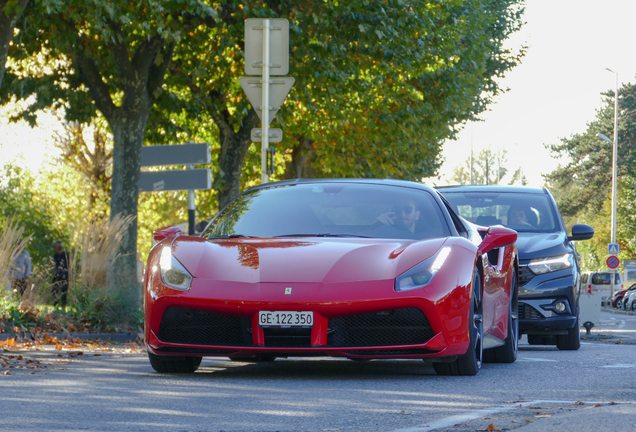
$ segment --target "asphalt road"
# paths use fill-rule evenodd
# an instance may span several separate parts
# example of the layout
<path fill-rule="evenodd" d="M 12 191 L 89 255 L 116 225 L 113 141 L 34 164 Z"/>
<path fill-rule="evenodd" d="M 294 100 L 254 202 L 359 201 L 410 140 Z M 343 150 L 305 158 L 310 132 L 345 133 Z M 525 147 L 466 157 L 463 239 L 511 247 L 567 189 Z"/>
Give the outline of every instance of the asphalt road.
<path fill-rule="evenodd" d="M 636 317 L 604 313 L 600 324 L 577 352 L 567 352 L 551 347 L 528 346 L 522 339 L 519 360 L 511 365 L 486 364 L 477 377 L 439 377 L 431 367 L 420 361 L 375 361 L 364 363 L 324 358 L 312 359 L 281 359 L 274 362 L 254 364 L 231 362 L 225 359 L 204 359 L 201 369 L 193 375 L 168 375 L 153 372 L 144 354 L 105 354 L 97 357 L 87 352 L 77 358 L 59 357 L 53 350 L 21 353 L 26 358 L 39 359 L 46 369 L 12 369 L 10 375 L 0 375 L 0 430 L 15 431 L 69 430 L 200 431 L 463 431 L 486 430 L 491 423 L 497 429 L 527 432 L 538 430 L 636 430 L 636 332 Z"/>

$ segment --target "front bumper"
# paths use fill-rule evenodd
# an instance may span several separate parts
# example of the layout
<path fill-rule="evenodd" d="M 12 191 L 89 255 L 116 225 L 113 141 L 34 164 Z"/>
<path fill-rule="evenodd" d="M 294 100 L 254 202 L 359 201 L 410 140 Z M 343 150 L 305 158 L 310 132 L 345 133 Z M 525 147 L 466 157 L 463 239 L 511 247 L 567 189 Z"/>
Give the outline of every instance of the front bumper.
<path fill-rule="evenodd" d="M 392 281 L 365 282 L 365 290 L 349 290 L 349 295 L 343 286 L 318 287 L 295 283 L 293 296 L 285 296 L 285 284 L 258 284 L 259 286 L 231 286 L 227 283 L 217 286 L 193 286 L 189 292 L 170 292 L 158 285 L 146 292 L 146 343 L 150 352 L 159 355 L 176 355 L 254 357 L 265 355 L 281 357 L 300 356 L 325 356 L 375 358 L 405 358 L 450 357 L 464 354 L 469 345 L 468 328 L 470 287 L 457 287 L 451 291 L 437 292 L 431 287 L 426 298 L 421 297 L 422 292 L 394 293 Z M 313 326 L 306 328 L 264 328 L 258 324 L 258 311 L 313 311 Z M 266 293 L 267 300 L 256 297 L 258 292 Z M 392 297 L 381 297 L 391 291 Z M 241 297 L 240 292 L 252 293 Z"/>
<path fill-rule="evenodd" d="M 519 326 L 520 334 L 536 334 L 551 335 L 566 334 L 568 329 L 572 328 L 577 324 L 579 290 L 578 286 L 579 282 L 573 269 L 568 269 L 541 275 L 534 275 L 523 263 L 520 267 L 519 310 Z M 566 310 L 560 313 L 556 312 L 553 306 L 558 300 L 566 303 Z"/>

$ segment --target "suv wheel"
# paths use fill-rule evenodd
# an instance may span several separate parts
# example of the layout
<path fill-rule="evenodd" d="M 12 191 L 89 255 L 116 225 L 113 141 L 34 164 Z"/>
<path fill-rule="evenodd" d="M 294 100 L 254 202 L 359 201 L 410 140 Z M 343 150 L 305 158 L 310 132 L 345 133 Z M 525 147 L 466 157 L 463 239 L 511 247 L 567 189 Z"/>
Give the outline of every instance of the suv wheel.
<path fill-rule="evenodd" d="M 578 350 L 580 347 L 580 329 L 579 320 L 578 315 L 574 327 L 568 330 L 567 335 L 557 335 L 557 348 L 560 350 Z"/>

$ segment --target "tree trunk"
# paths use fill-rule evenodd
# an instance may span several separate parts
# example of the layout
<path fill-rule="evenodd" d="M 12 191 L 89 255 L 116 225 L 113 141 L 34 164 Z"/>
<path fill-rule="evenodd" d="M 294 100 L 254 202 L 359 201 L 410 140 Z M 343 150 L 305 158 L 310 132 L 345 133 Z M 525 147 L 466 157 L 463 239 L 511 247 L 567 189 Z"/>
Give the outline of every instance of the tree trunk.
<path fill-rule="evenodd" d="M 220 139 L 221 147 L 218 160 L 219 162 L 219 171 L 215 176 L 215 180 L 213 186 L 218 192 L 218 201 L 219 211 L 227 205 L 241 192 L 241 180 L 242 170 L 247 153 L 252 143 L 250 135 L 252 128 L 258 127 L 259 119 L 255 111 L 252 109 L 249 114 L 245 117 L 238 132 L 234 132 L 230 125 L 218 116 L 214 116 L 220 131 Z"/>
<path fill-rule="evenodd" d="M 3 10 L 9 0 L 0 0 L 0 88 L 2 85 L 3 77 L 5 72 L 7 59 L 8 55 L 9 45 L 13 37 L 15 25 L 23 10 L 28 0 L 18 0 L 16 8 L 9 13 L 8 15 L 3 12 Z"/>
<path fill-rule="evenodd" d="M 137 216 L 139 191 L 138 187 L 140 174 L 141 154 L 144 132 L 149 112 L 149 107 L 147 103 L 145 108 L 136 112 L 128 112 L 123 109 L 121 118 L 109 122 L 114 136 L 113 169 L 110 207 L 111 211 L 111 220 L 117 215 L 125 216 L 132 215 Z M 136 268 L 137 236 L 138 222 L 136 217 L 129 226 L 125 237 L 120 247 L 120 256 L 115 267 L 111 272 L 111 281 L 125 290 L 128 287 L 136 287 L 137 272 Z"/>

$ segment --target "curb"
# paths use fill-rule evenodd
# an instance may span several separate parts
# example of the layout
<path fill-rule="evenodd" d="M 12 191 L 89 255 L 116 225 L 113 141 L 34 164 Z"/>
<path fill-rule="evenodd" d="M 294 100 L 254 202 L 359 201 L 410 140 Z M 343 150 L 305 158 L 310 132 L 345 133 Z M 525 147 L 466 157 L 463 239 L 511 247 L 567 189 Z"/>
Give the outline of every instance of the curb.
<path fill-rule="evenodd" d="M 64 339 L 94 340 L 108 341 L 122 343 L 133 342 L 138 339 L 139 333 L 79 333 L 75 334 L 57 333 L 48 335 L 52 337 L 56 337 L 61 340 Z M 0 335 L 0 341 L 4 341 L 8 339 L 22 337 L 23 334 L 4 333 Z M 27 338 L 29 335 L 27 332 Z"/>

